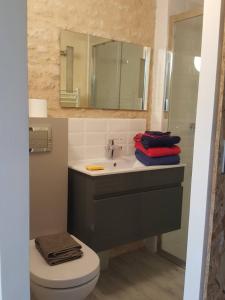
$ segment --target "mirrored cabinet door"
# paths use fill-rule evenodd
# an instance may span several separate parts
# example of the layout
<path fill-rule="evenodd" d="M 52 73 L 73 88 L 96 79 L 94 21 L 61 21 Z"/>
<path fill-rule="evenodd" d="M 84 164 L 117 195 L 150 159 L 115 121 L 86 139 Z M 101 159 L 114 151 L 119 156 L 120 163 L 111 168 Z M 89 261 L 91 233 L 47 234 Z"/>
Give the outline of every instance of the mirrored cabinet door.
<path fill-rule="evenodd" d="M 62 107 L 73 107 L 105 109 L 147 110 L 148 92 L 150 61 L 150 48 L 130 43 L 113 40 L 95 36 L 67 31 L 62 31 L 60 39 L 60 103 Z"/>

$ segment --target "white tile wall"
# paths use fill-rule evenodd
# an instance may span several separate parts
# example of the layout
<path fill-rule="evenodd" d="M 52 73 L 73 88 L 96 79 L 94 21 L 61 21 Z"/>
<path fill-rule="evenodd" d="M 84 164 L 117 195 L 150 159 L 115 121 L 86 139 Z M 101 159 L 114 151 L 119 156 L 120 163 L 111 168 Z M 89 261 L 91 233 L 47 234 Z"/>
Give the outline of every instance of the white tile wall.
<path fill-rule="evenodd" d="M 105 158 L 105 147 L 107 144 L 108 140 L 113 138 L 117 144 L 122 146 L 122 155 L 131 155 L 134 153 L 133 138 L 137 132 L 142 132 L 146 130 L 146 119 L 103 119 L 81 118 L 69 118 L 69 161 L 84 159 L 94 159 Z"/>

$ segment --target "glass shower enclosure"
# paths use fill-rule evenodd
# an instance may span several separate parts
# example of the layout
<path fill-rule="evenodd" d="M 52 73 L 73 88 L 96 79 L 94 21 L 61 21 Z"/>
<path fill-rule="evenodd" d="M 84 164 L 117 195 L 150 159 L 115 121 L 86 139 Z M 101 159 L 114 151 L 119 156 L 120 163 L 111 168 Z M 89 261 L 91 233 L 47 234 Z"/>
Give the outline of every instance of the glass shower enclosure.
<path fill-rule="evenodd" d="M 171 51 L 168 57 L 171 61 L 167 63 L 167 78 L 169 78 L 166 87 L 167 94 L 165 98 L 164 106 L 165 114 L 167 118 L 168 130 L 174 134 L 181 136 L 181 143 L 180 145 L 182 149 L 181 160 L 186 165 L 185 170 L 185 175 L 183 189 L 182 223 L 180 230 L 165 234 L 161 238 L 161 250 L 179 259 L 180 261 L 185 262 L 186 258 L 189 213 L 192 166 L 196 113 L 198 93 L 199 74 L 201 65 L 201 51 L 202 29 L 202 24 L 203 18 L 201 14 L 192 17 L 176 19 L 172 24 L 173 28 L 171 37 Z"/>

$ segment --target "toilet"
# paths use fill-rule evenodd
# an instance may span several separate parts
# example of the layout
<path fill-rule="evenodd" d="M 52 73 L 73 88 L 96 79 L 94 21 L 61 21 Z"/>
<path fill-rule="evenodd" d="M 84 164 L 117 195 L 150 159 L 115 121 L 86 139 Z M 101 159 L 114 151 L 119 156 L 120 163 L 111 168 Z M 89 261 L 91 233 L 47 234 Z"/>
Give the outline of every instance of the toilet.
<path fill-rule="evenodd" d="M 72 236 L 82 247 L 83 254 L 82 258 L 68 262 L 53 266 L 49 266 L 36 248 L 34 239 L 30 241 L 30 268 L 31 290 L 31 300 L 81 300 L 86 298 L 94 289 L 98 280 L 100 272 L 100 264 L 98 255 L 86 245 L 76 238 Z"/>

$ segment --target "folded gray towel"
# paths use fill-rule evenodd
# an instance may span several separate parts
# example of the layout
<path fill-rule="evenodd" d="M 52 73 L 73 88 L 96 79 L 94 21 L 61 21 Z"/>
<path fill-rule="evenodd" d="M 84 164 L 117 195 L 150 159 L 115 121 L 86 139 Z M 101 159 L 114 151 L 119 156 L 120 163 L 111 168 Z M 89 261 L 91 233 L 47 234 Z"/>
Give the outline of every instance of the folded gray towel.
<path fill-rule="evenodd" d="M 56 234 L 45 236 L 38 237 L 35 239 L 35 243 L 36 247 L 49 265 L 54 265 L 79 258 L 84 254 L 81 250 L 81 245 L 74 240 L 68 233 L 59 233 L 61 234 Z"/>

